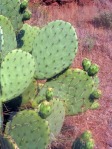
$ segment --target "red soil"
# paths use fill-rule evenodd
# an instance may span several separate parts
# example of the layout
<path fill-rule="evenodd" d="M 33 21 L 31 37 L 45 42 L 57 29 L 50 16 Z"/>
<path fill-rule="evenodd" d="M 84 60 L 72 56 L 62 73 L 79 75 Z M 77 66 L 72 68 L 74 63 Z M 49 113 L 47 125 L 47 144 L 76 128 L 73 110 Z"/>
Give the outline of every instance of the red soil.
<path fill-rule="evenodd" d="M 33 25 L 42 26 L 48 22 L 53 20 L 60 19 L 70 22 L 76 29 L 78 35 L 79 43 L 79 51 L 73 63 L 72 67 L 81 67 L 81 62 L 84 57 L 90 58 L 93 62 L 97 63 L 100 67 L 99 77 L 100 79 L 100 88 L 104 94 L 100 100 L 101 105 L 100 109 L 92 111 L 88 111 L 85 113 L 76 116 L 70 117 L 66 117 L 62 131 L 59 137 L 52 145 L 51 149 L 71 149 L 71 145 L 73 141 L 80 133 L 87 129 L 91 130 L 93 134 L 96 144 L 95 149 L 112 149 L 112 50 L 111 52 L 112 46 L 111 42 L 112 40 L 112 29 L 110 26 L 106 26 L 102 23 L 95 22 L 91 21 L 96 17 L 98 17 L 100 13 L 106 12 L 110 13 L 112 9 L 112 1 L 106 0 L 91 0 L 81 1 L 82 6 L 78 6 L 75 2 L 65 4 L 60 7 L 56 2 L 49 6 L 43 5 L 39 5 L 38 0 L 34 3 L 30 3 L 30 7 L 33 13 L 32 19 L 28 22 Z M 112 24 L 112 17 L 111 20 L 111 26 Z"/>

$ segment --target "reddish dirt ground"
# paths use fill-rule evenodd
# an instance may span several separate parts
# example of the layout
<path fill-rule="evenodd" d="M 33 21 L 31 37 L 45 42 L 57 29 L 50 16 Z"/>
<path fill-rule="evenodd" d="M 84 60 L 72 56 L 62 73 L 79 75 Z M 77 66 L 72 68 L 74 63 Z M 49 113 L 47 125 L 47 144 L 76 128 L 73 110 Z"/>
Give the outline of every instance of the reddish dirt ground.
<path fill-rule="evenodd" d="M 112 7 L 112 0 L 94 0 L 94 2 L 91 0 L 86 0 L 81 2 L 83 3 L 79 6 L 74 2 L 65 4 L 60 7 L 56 2 L 48 6 L 44 5 L 40 5 L 37 1 L 30 3 L 30 8 L 32 11 L 32 19 L 27 22 L 33 25 L 42 26 L 49 22 L 53 20 L 60 19 L 70 22 L 76 29 L 79 41 L 79 50 L 77 55 L 73 63 L 72 67 L 81 67 L 81 62 L 84 57 L 90 58 L 93 62 L 97 63 L 100 67 L 99 77 L 100 79 L 100 88 L 103 93 L 102 97 L 100 100 L 101 107 L 97 110 L 91 111 L 90 110 L 85 113 L 76 116 L 70 117 L 66 117 L 62 131 L 59 137 L 52 143 L 51 149 L 71 149 L 71 145 L 73 141 L 79 135 L 85 130 L 88 129 L 92 131 L 96 144 L 94 149 L 112 149 L 112 43 L 111 45 L 112 37 L 112 14 L 110 20 L 110 24 L 103 23 L 98 21 L 93 21 L 95 17 L 98 17 L 102 13 L 107 12 L 108 14 L 111 13 Z"/>

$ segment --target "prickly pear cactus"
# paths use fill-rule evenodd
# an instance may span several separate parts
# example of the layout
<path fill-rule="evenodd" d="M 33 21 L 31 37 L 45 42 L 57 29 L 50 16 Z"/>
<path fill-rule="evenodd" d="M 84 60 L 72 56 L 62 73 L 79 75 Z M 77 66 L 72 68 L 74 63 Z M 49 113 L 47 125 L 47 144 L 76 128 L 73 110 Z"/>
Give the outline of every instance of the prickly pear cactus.
<path fill-rule="evenodd" d="M 90 98 L 91 94 L 94 90 L 95 87 L 94 80 L 92 77 L 88 76 L 87 72 L 84 71 L 80 69 L 68 69 L 67 71 L 58 77 L 51 81 L 48 81 L 44 86 L 40 92 L 39 92 L 37 100 L 41 100 L 41 97 L 45 96 L 46 89 L 50 87 L 53 88 L 54 92 L 54 97 L 56 97 L 64 101 L 65 106 L 66 110 L 66 115 L 72 115 L 77 114 L 81 112 L 83 112 L 91 107 L 91 106 L 94 101 Z"/>
<path fill-rule="evenodd" d="M 4 135 L 3 139 L 2 140 L 2 148 L 5 149 L 19 149 L 19 148 L 16 143 L 11 137 L 12 136 Z"/>
<path fill-rule="evenodd" d="M 62 71 L 69 66 L 70 66 L 77 52 L 78 45 L 76 31 L 70 23 L 59 20 L 58 20 L 50 23 L 41 29 L 40 30 L 37 35 L 34 41 L 32 53 L 33 57 L 34 56 L 36 63 L 36 73 L 35 77 L 36 77 L 39 79 L 45 79 L 50 78 L 54 76 Z"/>
<path fill-rule="evenodd" d="M 63 102 L 58 99 L 55 99 L 55 98 L 49 102 L 53 103 L 52 104 L 52 113 L 45 119 L 48 121 L 51 133 L 51 140 L 53 140 L 53 138 L 57 137 L 59 134 L 63 125 L 64 120 L 65 116 L 65 109 L 63 103 Z"/>
<path fill-rule="evenodd" d="M 10 126 L 9 132 L 7 129 L 6 133 L 9 137 L 10 135 L 13 140 L 14 140 L 19 148 L 20 149 L 35 149 L 37 148 L 42 149 L 46 149 L 46 148 L 48 145 L 49 144 L 50 132 L 48 124 L 48 122 L 43 119 L 40 118 L 34 110 L 25 110 L 18 113 L 14 116 Z"/>
<path fill-rule="evenodd" d="M 3 34 L 3 30 L 0 25 L 0 51 L 1 51 L 4 44 Z"/>
<path fill-rule="evenodd" d="M 52 112 L 52 104 L 49 102 L 45 100 L 44 101 L 40 103 L 39 108 L 39 115 L 44 119 L 48 117 Z"/>
<path fill-rule="evenodd" d="M 24 105 L 30 103 L 31 104 L 36 96 L 38 91 L 37 92 L 38 85 L 36 80 L 33 80 L 27 88 L 22 94 L 21 97 L 22 95 L 22 99 L 21 106 L 26 106 Z"/>
<path fill-rule="evenodd" d="M 27 11 L 25 10 L 26 8 L 25 6 L 23 10 L 23 8 L 21 4 L 22 4 L 22 2 L 27 0 L 23 0 L 22 1 L 18 0 L 10 0 L 10 3 L 9 0 L 0 0 L 0 15 L 4 15 L 5 17 L 9 18 L 9 19 L 11 22 L 13 26 L 15 31 L 17 31 L 21 28 L 23 24 L 23 21 L 24 17 L 23 19 L 24 13 Z M 27 1 L 28 2 L 28 0 Z"/>
<path fill-rule="evenodd" d="M 87 130 L 88 131 L 86 131 L 82 134 L 81 135 L 81 136 L 74 141 L 72 147 L 72 149 L 94 149 L 95 145 L 95 143 L 91 132 Z"/>
<path fill-rule="evenodd" d="M 3 62 L 1 64 L 1 82 L 2 92 L 2 96 L 0 100 L 3 102 L 7 101 L 15 97 L 16 97 L 22 93 L 28 86 L 31 82 L 33 78 L 35 70 L 35 63 L 33 57 L 28 53 L 24 51 L 20 50 L 13 50 L 13 51 L 8 53 L 5 57 Z"/>
<path fill-rule="evenodd" d="M 34 40 L 36 37 L 38 33 L 39 29 L 38 27 L 33 27 L 27 24 L 24 24 L 17 36 L 18 49 L 19 48 L 20 48 L 24 51 L 31 52 L 32 51 L 33 43 L 34 45 Z"/>
<path fill-rule="evenodd" d="M 2 58 L 9 52 L 13 50 L 17 47 L 16 36 L 13 28 L 11 23 L 9 19 L 1 15 L 0 16 L 0 57 L 1 57 L 0 59 L 4 59 Z M 1 9 L 1 5 L 0 7 Z"/>

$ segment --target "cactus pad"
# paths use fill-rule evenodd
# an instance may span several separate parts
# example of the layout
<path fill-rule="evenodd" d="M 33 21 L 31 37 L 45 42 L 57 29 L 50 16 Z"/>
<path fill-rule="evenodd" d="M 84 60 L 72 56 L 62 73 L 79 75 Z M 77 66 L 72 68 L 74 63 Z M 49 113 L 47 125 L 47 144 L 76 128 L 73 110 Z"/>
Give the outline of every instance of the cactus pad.
<path fill-rule="evenodd" d="M 48 121 L 51 133 L 51 141 L 52 139 L 52 134 L 55 138 L 58 134 L 59 135 L 60 132 L 64 121 L 65 115 L 65 109 L 63 103 L 63 102 L 58 99 L 54 99 L 50 101 L 52 104 L 52 113 L 45 119 Z"/>
<path fill-rule="evenodd" d="M 4 135 L 4 136 L 3 140 L 4 144 L 3 148 L 6 149 L 20 149 L 17 145 L 15 141 L 11 138 L 11 136 Z"/>
<path fill-rule="evenodd" d="M 31 27 L 30 25 L 26 24 L 24 24 L 17 36 L 18 49 L 19 48 L 20 48 L 24 51 L 31 52 L 32 50 L 32 49 L 34 42 L 35 37 L 36 37 L 39 30 L 39 28 L 37 27 Z"/>
<path fill-rule="evenodd" d="M 13 26 L 15 31 L 19 30 L 22 26 L 23 24 L 22 20 L 23 18 L 24 12 L 26 11 L 22 11 L 21 13 L 21 7 L 20 9 L 21 5 L 21 1 L 19 0 L 10 0 L 10 3 L 9 0 L 0 0 L 0 14 L 7 17 L 11 22 Z"/>
<path fill-rule="evenodd" d="M 33 46 L 32 55 L 34 56 L 36 63 L 36 77 L 39 79 L 44 79 L 52 77 L 59 73 L 66 68 L 71 65 L 72 62 L 76 54 L 78 45 L 76 32 L 74 28 L 72 27 L 70 23 L 59 20 L 52 22 L 47 25 L 41 29 L 38 33 L 36 38 L 35 38 Z"/>
<path fill-rule="evenodd" d="M 31 82 L 34 75 L 35 69 L 35 65 L 33 57 L 28 53 L 24 51 L 20 50 L 13 50 L 13 51 L 8 53 L 5 57 L 4 60 L 1 65 L 1 78 L 2 96 L 2 102 L 8 101 L 9 100 L 21 94 L 28 86 Z"/>
<path fill-rule="evenodd" d="M 37 94 L 37 81 L 35 80 L 33 80 L 28 87 L 22 94 L 22 101 L 21 106 L 22 106 L 28 103 L 28 102 L 32 102 Z"/>
<path fill-rule="evenodd" d="M 56 97 L 64 101 L 64 102 L 66 109 L 66 114 L 68 115 L 72 115 L 77 114 L 86 110 L 89 109 L 93 102 L 90 98 L 90 94 L 93 92 L 94 88 L 94 79 L 92 77 L 88 76 L 87 72 L 84 71 L 79 69 L 68 69 L 67 71 L 57 78 L 51 81 L 48 81 L 41 90 L 38 95 L 39 95 L 39 98 L 37 99 L 41 100 L 41 97 L 45 96 L 46 89 L 50 87 L 53 88 L 54 93 L 54 97 Z"/>
<path fill-rule="evenodd" d="M 4 17 L 5 16 L 0 15 L 0 54 L 2 59 L 8 52 L 9 52 L 13 50 L 17 47 L 16 38 L 16 36 L 11 23 L 9 19 L 8 21 L 8 18 Z"/>
<path fill-rule="evenodd" d="M 11 138 L 15 140 L 16 143 L 20 149 L 46 149 L 47 146 L 49 142 L 49 137 L 50 133 L 48 125 L 48 123 L 44 120 L 39 117 L 35 111 L 31 110 L 25 110 L 20 112 L 16 115 L 15 115 L 11 123 L 11 126 L 9 132 L 7 132 L 11 137 Z"/>

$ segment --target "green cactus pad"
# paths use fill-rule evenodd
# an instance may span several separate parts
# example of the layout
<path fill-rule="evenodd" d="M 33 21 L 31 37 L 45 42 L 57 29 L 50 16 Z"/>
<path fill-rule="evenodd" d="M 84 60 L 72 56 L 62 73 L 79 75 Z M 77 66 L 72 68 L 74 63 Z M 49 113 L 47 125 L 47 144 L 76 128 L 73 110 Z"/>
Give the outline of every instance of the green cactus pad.
<path fill-rule="evenodd" d="M 20 149 L 17 145 L 15 141 L 10 137 L 12 136 L 4 135 L 4 139 L 3 137 L 4 141 L 3 139 L 4 145 L 4 149 Z"/>
<path fill-rule="evenodd" d="M 39 79 L 44 79 L 52 77 L 59 73 L 66 68 L 71 65 L 72 62 L 77 52 L 78 43 L 77 38 L 76 31 L 70 23 L 59 20 L 52 22 L 47 25 L 40 30 L 37 35 L 37 36 L 34 41 L 33 47 L 32 54 L 35 58 L 36 64 L 36 74 L 35 76 Z"/>
<path fill-rule="evenodd" d="M 22 19 L 23 19 L 24 11 L 22 13 L 20 8 L 21 6 L 21 1 L 19 0 L 10 0 L 10 3 L 9 0 L 1 0 L 0 3 L 0 14 L 7 17 L 11 22 L 13 26 L 15 31 L 17 31 L 21 28 L 23 24 Z"/>
<path fill-rule="evenodd" d="M 47 122 L 43 119 L 40 118 L 35 111 L 31 110 L 25 110 L 18 113 L 18 114 L 14 116 L 12 122 L 11 121 L 11 126 L 9 132 L 6 133 L 12 137 L 10 138 L 14 139 L 19 148 L 20 149 L 46 149 L 46 146 L 47 148 L 49 142 L 50 132 L 48 125 L 48 122 Z"/>
<path fill-rule="evenodd" d="M 24 24 L 17 36 L 18 49 L 19 48 L 20 48 L 24 51 L 31 52 L 32 50 L 32 49 L 34 42 L 35 37 L 36 37 L 39 30 L 39 28 L 37 27 L 31 27 L 30 25 L 26 24 Z"/>
<path fill-rule="evenodd" d="M 0 53 L 2 50 L 3 45 L 4 47 L 4 42 L 3 31 L 0 25 Z"/>
<path fill-rule="evenodd" d="M 9 19 L 1 15 L 0 16 L 0 54 L 2 59 L 8 52 L 9 52 L 13 50 L 17 47 L 16 38 L 16 36 L 14 30 L 10 21 L 11 20 L 7 20 Z M 0 7 L 1 9 L 1 5 Z"/>
<path fill-rule="evenodd" d="M 49 102 L 53 103 L 52 104 L 52 113 L 45 119 L 48 121 L 51 133 L 51 139 L 52 141 L 54 137 L 58 136 L 60 132 L 63 125 L 64 120 L 65 116 L 65 109 L 63 103 L 63 102 L 58 99 L 55 99 L 55 98 Z"/>
<path fill-rule="evenodd" d="M 4 60 L 1 65 L 1 80 L 2 94 L 1 101 L 4 102 L 9 100 L 21 94 L 28 86 L 31 82 L 34 75 L 35 69 L 35 63 L 33 57 L 28 53 L 24 51 L 20 50 L 13 50 L 13 51 L 8 53 L 5 57 Z"/>
<path fill-rule="evenodd" d="M 68 70 L 60 76 L 51 81 L 48 81 L 41 90 L 38 95 L 37 102 L 41 101 L 44 95 L 45 97 L 46 95 L 46 91 L 49 87 L 53 88 L 54 93 L 54 97 L 56 97 L 64 101 L 64 102 L 66 109 L 66 115 L 72 115 L 77 114 L 86 110 L 90 108 L 93 102 L 93 101 L 90 100 L 90 95 L 94 90 L 94 85 L 95 87 L 94 80 L 92 77 L 88 76 L 87 72 L 84 71 L 79 69 L 70 69 Z"/>
<path fill-rule="evenodd" d="M 29 102 L 32 102 L 37 94 L 37 81 L 35 80 L 33 80 L 27 88 L 22 94 L 21 97 L 22 95 L 22 101 L 21 106 L 23 106 Z"/>

